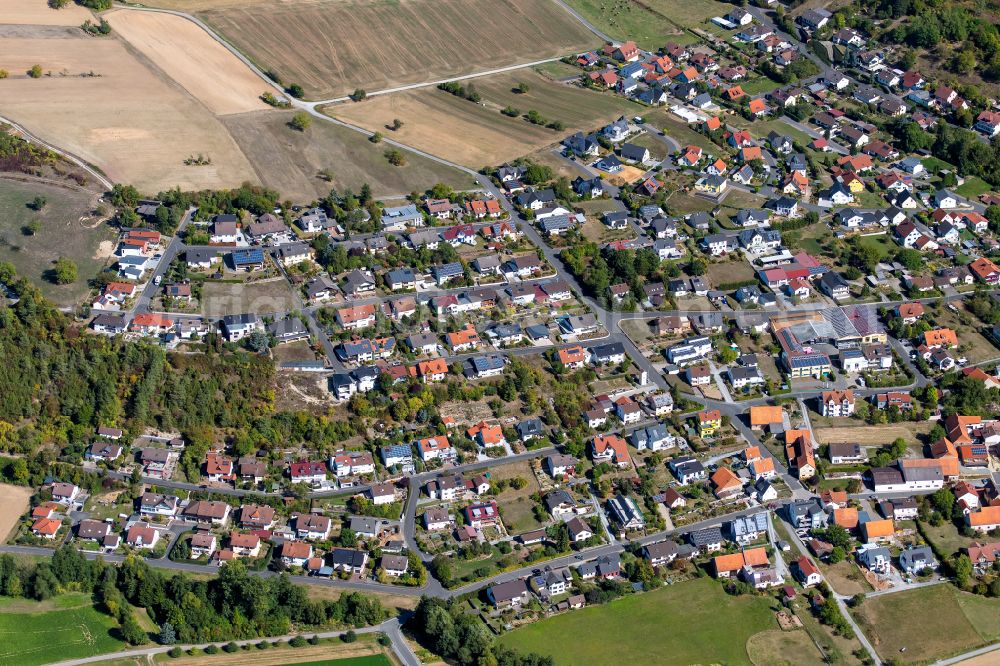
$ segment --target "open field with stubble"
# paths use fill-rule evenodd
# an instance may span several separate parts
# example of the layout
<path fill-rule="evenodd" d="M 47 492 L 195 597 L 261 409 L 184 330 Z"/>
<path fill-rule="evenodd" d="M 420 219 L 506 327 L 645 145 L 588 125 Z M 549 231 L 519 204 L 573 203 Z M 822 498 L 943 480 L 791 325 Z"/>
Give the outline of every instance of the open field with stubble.
<path fill-rule="evenodd" d="M 29 500 L 33 492 L 30 488 L 4 484 L 0 484 L 0 506 L 5 508 L 0 514 L 0 543 L 4 543 L 20 518 L 28 508 Z"/>
<path fill-rule="evenodd" d="M 100 167 L 114 181 L 130 183 L 152 193 L 175 186 L 190 189 L 233 187 L 253 178 L 252 168 L 224 127 L 201 103 L 139 61 L 117 37 L 95 39 L 78 30 L 62 38 L 26 37 L 0 38 L 0 67 L 16 74 L 0 81 L 0 112 L 42 138 Z M 185 166 L 184 159 L 200 154 L 212 159 L 209 166 Z M 37 80 L 21 74 L 37 63 L 47 73 Z"/>
<path fill-rule="evenodd" d="M 105 14 L 105 18 L 119 35 L 217 115 L 270 109 L 259 97 L 269 87 L 249 68 L 227 49 L 196 24 L 182 17 L 170 14 L 118 9 Z"/>
<path fill-rule="evenodd" d="M 105 220 L 92 215 L 99 193 L 68 184 L 59 186 L 19 176 L 17 180 L 0 177 L 0 261 L 10 261 L 21 275 L 40 287 L 45 296 L 61 306 L 76 305 L 90 291 L 86 281 L 91 279 L 112 260 L 115 235 Z M 72 259 L 78 268 L 78 281 L 65 285 L 56 285 L 48 276 L 53 262 L 61 256 Z M 46 204 L 40 212 L 27 207 L 38 196 L 46 198 Z M 33 235 L 26 227 L 37 221 L 39 226 Z"/>
<path fill-rule="evenodd" d="M 284 82 L 302 84 L 309 99 L 326 99 L 344 95 L 359 87 L 370 91 L 429 81 L 564 55 L 593 46 L 596 38 L 555 2 L 530 0 L 295 0 L 279 3 L 248 2 L 220 7 L 216 0 L 183 3 L 263 68 L 277 74 Z M 160 4 L 172 4 L 178 0 L 164 0 Z"/>
<path fill-rule="evenodd" d="M 624 114 L 632 115 L 641 108 L 622 98 L 555 82 L 534 72 L 527 71 L 477 78 L 474 83 L 483 100 L 477 104 L 434 88 L 430 88 L 371 98 L 359 103 L 347 103 L 325 107 L 325 113 L 371 131 L 380 131 L 388 136 L 432 154 L 472 168 L 498 164 L 554 144 L 570 133 L 580 130 L 590 131 Z M 522 117 L 511 118 L 499 112 L 508 105 L 518 109 L 522 115 L 531 110 L 538 111 L 547 121 L 561 121 L 565 129 L 558 131 L 532 124 Z M 529 83 L 529 92 L 523 95 L 512 92 L 519 82 Z M 402 128 L 394 133 L 386 129 L 396 118 L 404 122 Z"/>
<path fill-rule="evenodd" d="M 362 133 L 331 123 L 317 120 L 303 133 L 292 129 L 287 124 L 295 113 L 291 111 L 270 111 L 225 116 L 221 118 L 257 172 L 257 178 L 265 185 L 296 201 L 310 201 L 327 195 L 332 187 L 342 191 L 350 189 L 356 192 L 367 182 L 376 197 L 396 196 L 414 191 L 424 191 L 440 181 L 459 189 L 479 187 L 472 177 L 458 170 L 406 152 L 406 165 L 397 167 L 390 164 L 384 154 L 388 146 L 372 144 Z M 333 180 L 322 180 L 318 174 L 324 170 L 328 170 Z"/>
<path fill-rule="evenodd" d="M 88 19 L 93 19 L 93 14 L 85 8 L 72 3 L 57 11 L 48 7 L 44 0 L 0 0 L 0 15 L 4 24 L 21 25 L 78 26 Z"/>

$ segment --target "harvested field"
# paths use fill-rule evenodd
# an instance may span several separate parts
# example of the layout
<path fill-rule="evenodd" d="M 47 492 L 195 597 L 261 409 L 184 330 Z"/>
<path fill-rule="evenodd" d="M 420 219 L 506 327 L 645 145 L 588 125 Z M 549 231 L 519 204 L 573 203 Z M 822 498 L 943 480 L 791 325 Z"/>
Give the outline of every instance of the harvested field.
<path fill-rule="evenodd" d="M 233 187 L 254 177 L 252 168 L 224 127 L 201 104 L 160 78 L 131 55 L 120 40 L 114 38 L 96 39 L 85 36 L 77 38 L 55 39 L 31 38 L 0 38 L 0 68 L 19 74 L 38 63 L 47 74 L 37 80 L 18 74 L 0 82 L 0 113 L 18 122 L 37 135 L 100 167 L 112 180 L 130 183 L 145 191 L 154 192 L 176 186 L 186 189 Z M 211 158 L 211 166 L 185 166 L 184 159 L 199 154 Z"/>
<path fill-rule="evenodd" d="M 272 71 L 288 83 L 295 82 L 303 86 L 309 99 L 324 99 L 345 95 L 359 86 L 370 91 L 430 81 L 558 56 L 594 45 L 595 37 L 556 3 L 531 0 L 401 0 L 394 2 L 367 0 L 294 0 L 290 2 L 232 6 L 204 11 L 199 15 L 263 68 Z"/>
<path fill-rule="evenodd" d="M 221 317 L 228 314 L 236 314 L 246 312 L 255 312 L 263 314 L 289 311 L 298 306 L 290 286 L 282 277 L 264 282 L 246 284 L 240 283 L 227 283 L 208 281 L 203 285 L 202 314 L 208 317 Z"/>
<path fill-rule="evenodd" d="M 78 5 L 71 3 L 62 9 L 56 10 L 49 7 L 45 0 L 0 0 L 0 14 L 3 24 L 29 25 L 70 26 L 78 26 L 88 19 L 93 19 L 93 14 L 88 10 Z"/>
<path fill-rule="evenodd" d="M 5 542 L 15 525 L 27 509 L 32 492 L 30 488 L 4 484 L 0 484 L 0 506 L 4 506 L 4 511 L 0 513 L 0 543 Z"/>
<path fill-rule="evenodd" d="M 916 442 L 916 434 L 925 434 L 929 431 L 932 424 L 928 422 L 920 423 L 905 423 L 875 426 L 858 426 L 814 429 L 814 435 L 818 443 L 822 444 L 839 443 L 857 443 L 863 445 L 880 445 L 889 444 L 898 438 L 903 438 L 909 443 Z"/>
<path fill-rule="evenodd" d="M 362 134 L 330 122 L 315 121 L 304 133 L 287 127 L 293 111 L 280 112 L 258 112 L 226 116 L 221 119 L 258 172 L 257 178 L 266 186 L 281 192 L 283 196 L 298 201 L 310 201 L 327 195 L 331 189 L 359 191 L 363 184 L 368 183 L 378 198 L 425 190 L 439 182 L 444 182 L 459 190 L 478 186 L 472 177 L 457 170 L 409 153 L 404 166 L 398 167 L 389 164 L 384 155 L 385 146 L 373 144 Z M 332 181 L 321 180 L 318 173 L 327 169 L 332 175 Z"/>
<path fill-rule="evenodd" d="M 387 132 L 386 128 L 397 118 L 405 123 L 400 130 L 391 133 L 392 138 L 429 153 L 476 169 L 506 161 L 556 143 L 568 134 L 580 130 L 591 130 L 623 114 L 632 114 L 638 107 L 619 98 L 550 81 L 531 71 L 519 76 L 505 74 L 477 79 L 476 88 L 483 97 L 483 104 L 475 104 L 435 88 L 370 98 L 363 102 L 326 107 L 326 113 L 371 131 Z M 558 131 L 530 123 L 522 117 L 512 118 L 499 113 L 507 104 L 516 108 L 523 114 L 535 109 L 547 120 L 563 122 L 564 130 Z M 522 96 L 510 92 L 520 79 L 531 83 L 531 92 Z"/>
<path fill-rule="evenodd" d="M 246 65 L 195 23 L 177 15 L 131 10 L 116 10 L 104 15 L 115 31 L 141 53 L 216 114 L 231 114 L 271 108 L 258 98 L 269 87 Z"/>

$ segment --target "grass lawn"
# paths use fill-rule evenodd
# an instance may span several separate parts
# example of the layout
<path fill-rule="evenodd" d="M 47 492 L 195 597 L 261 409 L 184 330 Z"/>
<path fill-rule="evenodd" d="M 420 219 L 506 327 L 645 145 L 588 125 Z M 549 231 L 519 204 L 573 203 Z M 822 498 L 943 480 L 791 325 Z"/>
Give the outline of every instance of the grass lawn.
<path fill-rule="evenodd" d="M 826 625 L 821 624 L 812 613 L 804 608 L 797 610 L 796 615 L 803 624 L 805 630 L 828 658 L 828 663 L 836 665 L 840 664 L 861 666 L 862 662 L 853 654 L 862 647 L 859 641 L 856 637 L 849 638 L 837 635 Z"/>
<path fill-rule="evenodd" d="M 930 174 L 935 175 L 943 169 L 954 170 L 954 167 L 950 164 L 936 157 L 927 157 L 922 159 L 922 163 Z"/>
<path fill-rule="evenodd" d="M 756 121 L 750 124 L 748 128 L 754 135 L 760 138 L 766 138 L 768 134 L 772 131 L 782 135 L 787 135 L 800 142 L 804 145 L 808 145 L 813 139 L 809 135 L 785 122 L 778 118 L 772 118 L 768 119 Z M 745 92 L 749 94 L 754 94 L 747 89 L 755 83 L 762 87 L 764 83 L 769 83 L 776 88 L 776 84 L 769 80 L 771 79 L 763 78 L 742 86 Z"/>
<path fill-rule="evenodd" d="M 995 599 L 956 590 L 955 594 L 959 605 L 974 627 L 986 641 L 994 642 L 1000 639 L 1000 601 Z"/>
<path fill-rule="evenodd" d="M 822 255 L 827 253 L 823 246 L 833 241 L 831 229 L 824 224 L 814 224 L 801 230 L 797 230 L 786 235 L 797 239 L 795 243 L 796 248 L 804 250 L 809 253 L 815 255 Z"/>
<path fill-rule="evenodd" d="M 879 259 L 880 261 L 893 254 L 898 246 L 891 242 L 887 234 L 879 235 L 861 236 L 858 241 L 862 246 L 873 248 L 879 252 Z"/>
<path fill-rule="evenodd" d="M 0 261 L 12 262 L 19 274 L 27 278 L 40 287 L 47 298 L 62 306 L 77 305 L 89 291 L 87 281 L 95 276 L 108 262 L 113 252 L 115 235 L 106 224 L 90 216 L 95 198 L 94 192 L 58 187 L 41 183 L 26 183 L 0 179 Z M 68 257 L 78 266 L 78 278 L 72 284 L 56 285 L 50 277 L 53 262 L 60 257 Z M 47 201 L 41 211 L 36 212 L 27 206 L 37 197 L 42 197 Z M 40 229 L 33 236 L 26 228 L 36 220 Z"/>
<path fill-rule="evenodd" d="M 882 196 L 875 192 L 874 192 L 867 189 L 855 194 L 855 200 L 852 206 L 859 208 L 871 208 L 884 207 L 886 203 Z"/>
<path fill-rule="evenodd" d="M 695 145 L 715 154 L 720 154 L 724 152 L 706 136 L 696 131 L 685 122 L 672 115 L 665 109 L 656 109 L 643 114 L 643 118 L 648 123 L 662 130 L 665 134 L 678 142 L 682 148 L 687 145 Z"/>
<path fill-rule="evenodd" d="M 552 656 L 557 664 L 616 664 L 661 663 L 668 654 L 670 663 L 683 664 L 705 663 L 748 664 L 747 641 L 756 634 L 777 628 L 771 608 L 773 601 L 763 597 L 728 596 L 716 580 L 701 578 L 647 593 L 632 595 L 603 605 L 590 607 L 537 622 L 502 636 L 500 641 L 513 648 Z"/>
<path fill-rule="evenodd" d="M 555 61 L 535 66 L 532 69 L 537 73 L 548 78 L 559 80 L 570 78 L 577 78 L 584 72 L 580 68 L 560 61 Z"/>
<path fill-rule="evenodd" d="M 886 660 L 891 658 L 902 664 L 922 663 L 971 650 L 993 639 L 982 634 L 970 620 L 969 612 L 991 614 L 987 624 L 977 616 L 977 622 L 987 631 L 997 631 L 995 617 L 1000 614 L 1000 602 L 986 598 L 964 605 L 958 601 L 960 592 L 947 583 L 881 596 L 866 600 L 854 613 L 881 657 Z M 933 613 L 933 631 L 928 631 L 927 612 Z"/>
<path fill-rule="evenodd" d="M 746 94 L 753 96 L 769 93 L 780 87 L 780 84 L 764 76 L 739 83 Z"/>
<path fill-rule="evenodd" d="M 631 2 L 617 3 L 608 3 L 601 0 L 568 0 L 567 4 L 605 33 L 619 40 L 631 39 L 644 48 L 654 49 L 663 46 L 666 36 L 679 33 L 679 25 L 666 17 L 653 12 L 649 6 Z"/>
<path fill-rule="evenodd" d="M 740 209 L 762 207 L 766 202 L 766 198 L 760 195 L 731 187 L 721 205 L 723 209 L 723 214 L 728 213 L 733 217 Z"/>
<path fill-rule="evenodd" d="M 125 645 L 112 634 L 117 633 L 117 623 L 110 617 L 94 609 L 88 596 L 76 594 L 63 597 L 39 604 L 22 600 L 13 600 L 19 610 L 10 613 L 11 607 L 4 608 L 0 613 L 0 662 L 6 666 L 31 666 L 69 659 L 86 657 L 116 651 Z"/>
<path fill-rule="evenodd" d="M 627 142 L 644 147 L 648 149 L 652 158 L 659 161 L 663 160 L 667 156 L 668 148 L 666 144 L 659 138 L 645 133 L 630 138 Z"/>
<path fill-rule="evenodd" d="M 987 192 L 991 191 L 992 187 L 982 179 L 976 176 L 967 176 L 965 180 L 964 184 L 956 188 L 954 192 L 959 195 L 970 199 L 974 199 Z"/>
<path fill-rule="evenodd" d="M 993 343 L 980 332 L 984 324 L 978 319 L 963 305 L 959 302 L 956 306 L 960 312 L 954 312 L 946 308 L 938 308 L 933 317 L 934 325 L 952 328 L 957 334 L 959 344 L 958 356 L 966 356 L 970 364 L 975 364 L 994 359 L 1000 357 L 1000 352 Z"/>
<path fill-rule="evenodd" d="M 604 223 L 599 220 L 601 213 L 594 215 L 588 213 L 587 219 L 580 229 L 581 233 L 587 240 L 599 243 L 603 243 L 625 239 L 631 239 L 635 237 L 635 232 L 629 227 L 622 229 L 611 230 Z"/>
<path fill-rule="evenodd" d="M 509 465 L 500 466 L 491 470 L 489 474 L 491 480 L 509 479 L 520 477 L 528 482 L 522 489 L 517 490 L 509 486 L 495 497 L 502 512 L 503 523 L 510 534 L 516 534 L 542 527 L 543 523 L 538 522 L 534 517 L 533 512 L 534 502 L 530 499 L 531 495 L 540 492 L 540 486 L 528 462 L 522 462 Z"/>
<path fill-rule="evenodd" d="M 824 576 L 835 591 L 840 594 L 847 595 L 870 592 L 872 589 L 856 565 L 852 561 L 844 560 L 834 565 L 819 562 Z"/>
<path fill-rule="evenodd" d="M 806 664 L 821 663 L 823 655 L 819 651 L 807 632 L 803 630 L 783 631 L 777 629 L 756 634 L 747 641 L 747 651 L 753 664 L 760 666 L 767 666 L 779 664 Z"/>
<path fill-rule="evenodd" d="M 707 211 L 711 211 L 716 205 L 714 202 L 682 192 L 675 192 L 667 201 L 668 212 L 672 215 L 686 215 L 694 212 Z"/>
<path fill-rule="evenodd" d="M 947 555 L 953 555 L 958 552 L 961 548 L 968 546 L 978 539 L 964 537 L 960 534 L 957 527 L 951 521 L 946 521 L 938 526 L 934 526 L 927 522 L 921 522 L 921 529 L 928 539 L 938 550 Z"/>
<path fill-rule="evenodd" d="M 748 262 L 744 260 L 738 261 L 727 261 L 709 264 L 707 272 L 707 280 L 712 287 L 716 287 L 721 284 L 738 282 L 742 281 L 755 279 L 755 272 L 753 266 Z"/>

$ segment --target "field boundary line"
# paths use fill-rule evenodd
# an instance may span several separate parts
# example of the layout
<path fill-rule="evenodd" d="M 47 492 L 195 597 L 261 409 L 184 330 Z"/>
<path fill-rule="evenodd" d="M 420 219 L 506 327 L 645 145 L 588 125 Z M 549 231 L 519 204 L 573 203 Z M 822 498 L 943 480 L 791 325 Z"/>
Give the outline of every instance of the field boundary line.
<path fill-rule="evenodd" d="M 366 97 L 370 97 L 396 93 L 444 84 L 495 75 L 532 67 L 562 60 L 560 56 L 525 63 L 512 65 L 433 81 L 408 84 L 366 93 Z M 350 95 L 330 99 L 307 102 L 316 105 L 330 105 L 351 101 Z"/>

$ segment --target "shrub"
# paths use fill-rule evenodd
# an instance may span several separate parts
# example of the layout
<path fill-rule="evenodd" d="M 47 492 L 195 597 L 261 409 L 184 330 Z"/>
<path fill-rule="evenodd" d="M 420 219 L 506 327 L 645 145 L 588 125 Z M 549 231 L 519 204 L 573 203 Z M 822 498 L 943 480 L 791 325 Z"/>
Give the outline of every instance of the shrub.
<path fill-rule="evenodd" d="M 219 649 L 215 644 L 210 644 L 203 649 L 205 654 L 213 655 L 219 653 Z"/>
<path fill-rule="evenodd" d="M 349 630 L 341 635 L 341 640 L 346 643 L 354 643 L 357 639 L 357 633 L 353 630 Z"/>
<path fill-rule="evenodd" d="M 307 640 L 301 636 L 296 636 L 289 640 L 289 646 L 296 648 L 305 646 L 307 644 Z"/>
<path fill-rule="evenodd" d="M 175 646 L 167 653 L 169 657 L 174 658 L 178 658 L 183 655 L 183 650 L 179 647 Z"/>
<path fill-rule="evenodd" d="M 319 635 L 314 635 L 308 639 L 309 644 L 313 645 L 317 645 L 318 644 L 320 640 L 318 636 Z"/>
<path fill-rule="evenodd" d="M 308 113 L 301 111 L 295 114 L 289 122 L 289 126 L 301 132 L 303 132 L 311 126 L 312 122 L 312 118 Z"/>
<path fill-rule="evenodd" d="M 231 641 L 223 646 L 223 650 L 228 653 L 236 653 L 240 648 L 235 642 Z"/>

